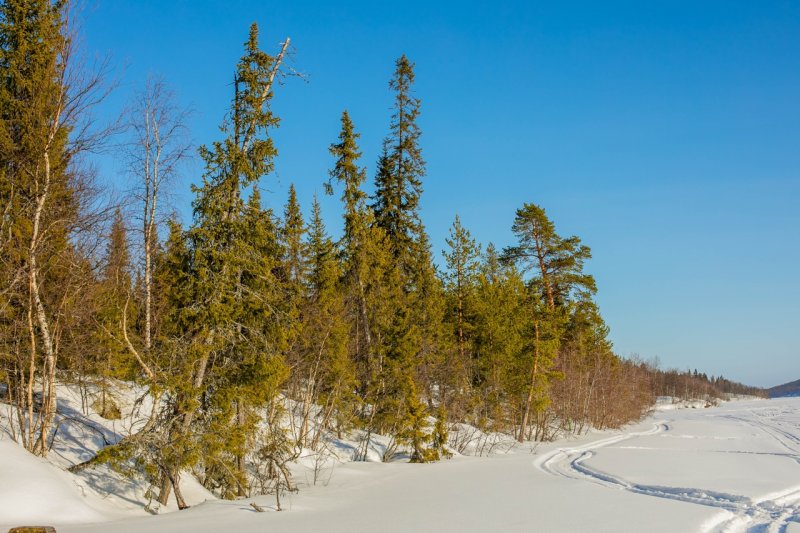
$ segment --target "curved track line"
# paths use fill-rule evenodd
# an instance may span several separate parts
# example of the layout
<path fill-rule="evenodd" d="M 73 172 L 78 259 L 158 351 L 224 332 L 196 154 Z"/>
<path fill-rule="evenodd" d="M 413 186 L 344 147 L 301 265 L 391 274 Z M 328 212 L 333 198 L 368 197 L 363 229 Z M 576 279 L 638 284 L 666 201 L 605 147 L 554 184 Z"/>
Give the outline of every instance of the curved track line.
<path fill-rule="evenodd" d="M 670 487 L 633 483 L 585 464 L 594 454 L 593 450 L 634 438 L 669 431 L 669 427 L 664 421 L 657 421 L 653 428 L 647 431 L 626 433 L 569 448 L 559 448 L 546 453 L 534 460 L 534 466 L 548 474 L 593 482 L 612 488 L 622 489 L 633 493 L 703 505 L 723 510 L 723 514 L 713 517 L 701 527 L 701 531 L 708 533 L 751 531 L 784 533 L 790 522 L 800 522 L 800 486 L 792 487 L 783 491 L 754 499 L 740 495 L 694 488 Z M 797 436 L 760 419 L 757 413 L 751 412 L 757 419 L 729 416 L 724 417 L 741 421 L 760 429 L 790 451 L 798 452 L 793 445 L 800 440 Z"/>

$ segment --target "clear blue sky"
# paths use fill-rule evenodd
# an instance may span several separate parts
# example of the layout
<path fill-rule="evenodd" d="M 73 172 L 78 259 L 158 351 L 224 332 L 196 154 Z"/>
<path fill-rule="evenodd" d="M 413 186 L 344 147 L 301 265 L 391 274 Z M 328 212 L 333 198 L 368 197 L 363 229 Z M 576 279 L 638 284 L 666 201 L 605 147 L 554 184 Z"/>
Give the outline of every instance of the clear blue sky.
<path fill-rule="evenodd" d="M 437 254 L 456 212 L 479 241 L 510 245 L 513 211 L 525 201 L 544 206 L 562 234 L 578 234 L 595 254 L 587 268 L 598 280 L 598 298 L 618 353 L 660 358 L 662 366 L 697 369 L 764 386 L 800 379 L 800 3 L 788 1 L 582 2 L 394 2 L 136 1 L 95 0 L 85 14 L 84 37 L 91 52 L 111 55 L 121 85 L 102 110 L 110 117 L 149 73 L 162 74 L 185 103 L 195 108 L 191 134 L 198 145 L 219 138 L 218 126 L 231 98 L 230 80 L 250 23 L 258 21 L 266 49 L 290 35 L 297 50 L 292 65 L 308 75 L 308 84 L 294 79 L 279 90 L 273 107 L 283 123 L 274 136 L 280 152 L 276 173 L 264 181 L 266 203 L 279 210 L 293 181 L 306 208 L 314 192 L 321 194 L 331 160 L 326 148 L 336 138 L 341 110 L 349 109 L 359 131 L 370 176 L 389 121 L 391 95 L 386 86 L 396 57 L 405 52 L 416 63 L 417 95 L 423 99 L 422 143 L 428 169 L 421 210 Z M 174 203 L 189 218 L 190 185 L 201 169 L 189 167 Z M 107 158 L 97 163 L 104 179 L 125 188 L 116 165 Z M 325 197 L 322 204 L 333 231 L 338 231 L 339 202 Z"/>

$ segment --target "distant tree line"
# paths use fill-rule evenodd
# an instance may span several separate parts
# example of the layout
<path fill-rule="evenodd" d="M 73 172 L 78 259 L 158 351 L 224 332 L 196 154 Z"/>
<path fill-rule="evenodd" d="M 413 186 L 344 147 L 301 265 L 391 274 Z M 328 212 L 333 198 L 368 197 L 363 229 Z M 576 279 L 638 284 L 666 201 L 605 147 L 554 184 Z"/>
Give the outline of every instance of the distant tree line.
<path fill-rule="evenodd" d="M 767 391 L 762 388 L 749 386 L 729 380 L 721 376 L 709 376 L 704 373 L 699 373 L 696 368 L 692 371 L 664 370 L 653 368 L 652 373 L 653 391 L 658 396 L 669 396 L 682 399 L 726 398 L 730 395 L 740 395 L 764 398 L 768 397 Z"/>
<path fill-rule="evenodd" d="M 150 81 L 131 104 L 123 155 L 138 186 L 124 209 L 102 204 L 86 158 L 110 136 L 92 124 L 92 108 L 103 98 L 102 74 L 79 62 L 67 20 L 68 2 L 47 0 L 5 0 L 0 6 L 0 384 L 14 411 L 14 436 L 33 453 L 46 455 L 58 417 L 57 384 L 74 383 L 86 391 L 87 405 L 108 418 L 116 415 L 112 379 L 127 380 L 146 386 L 154 408 L 137 432 L 105 450 L 95 459 L 135 467 L 150 478 L 163 504 L 173 493 L 180 507 L 186 507 L 177 480 L 190 469 L 206 487 L 227 498 L 262 491 L 265 479 L 292 488 L 285 464 L 303 448 L 317 449 L 332 437 L 355 436 L 360 443 L 354 458 L 366 459 L 374 434 L 392 437 L 385 460 L 403 448 L 416 463 L 436 460 L 446 454 L 450 423 L 465 422 L 487 431 L 508 433 L 520 441 L 619 426 L 643 417 L 659 394 L 687 395 L 753 391 L 725 380 L 663 371 L 615 356 L 595 298 L 596 284 L 583 269 L 592 252 L 577 236 L 563 236 L 542 207 L 527 202 L 513 213 L 514 246 L 479 245 L 456 216 L 439 269 L 419 211 L 426 169 L 421 147 L 420 100 L 414 93 L 414 64 L 401 55 L 389 84 L 395 102 L 369 194 L 356 126 L 346 110 L 330 145 L 331 163 L 325 190 L 341 198 L 344 230 L 337 239 L 328 232 L 317 200 L 305 218 L 293 186 L 282 209 L 265 208 L 260 183 L 272 174 L 277 151 L 269 134 L 281 123 L 270 107 L 274 94 L 293 71 L 286 67 L 289 38 L 272 55 L 259 47 L 257 26 L 252 25 L 233 79 L 231 100 L 217 140 L 198 149 L 205 171 L 195 180 L 192 222 L 184 226 L 165 209 L 165 199 L 188 154 L 186 112 L 177 106 L 163 82 Z"/>

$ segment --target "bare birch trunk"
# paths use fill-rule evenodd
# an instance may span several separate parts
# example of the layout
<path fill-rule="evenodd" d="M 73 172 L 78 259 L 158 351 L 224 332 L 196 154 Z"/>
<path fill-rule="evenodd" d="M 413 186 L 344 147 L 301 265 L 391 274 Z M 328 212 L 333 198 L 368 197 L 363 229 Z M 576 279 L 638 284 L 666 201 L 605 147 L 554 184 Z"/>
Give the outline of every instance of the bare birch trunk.
<path fill-rule="evenodd" d="M 56 357 L 49 322 L 42 301 L 40 291 L 39 268 L 37 258 L 41 227 L 41 221 L 45 204 L 48 198 L 51 178 L 50 154 L 46 150 L 43 157 L 44 161 L 44 182 L 41 193 L 37 196 L 34 214 L 29 252 L 29 287 L 32 306 L 35 310 L 36 326 L 41 337 L 45 357 L 44 364 L 44 372 L 42 378 L 42 409 L 39 419 L 38 436 L 30 451 L 40 455 L 46 455 L 47 451 L 46 439 L 54 417 L 57 403 L 55 386 L 56 370 Z M 32 329 L 32 348 L 35 348 L 35 334 L 32 322 L 29 317 L 29 325 Z M 32 351 L 32 368 L 35 367 L 35 351 Z M 29 389 L 29 400 L 32 400 L 32 382 Z M 33 424 L 33 418 L 28 422 Z"/>
<path fill-rule="evenodd" d="M 521 423 L 520 431 L 518 435 L 518 441 L 523 442 L 526 430 L 529 422 L 531 407 L 535 391 L 536 380 L 538 373 L 539 349 L 539 326 L 537 321 L 534 324 L 535 337 L 534 352 L 534 356 L 528 393 L 525 404 L 524 414 Z"/>

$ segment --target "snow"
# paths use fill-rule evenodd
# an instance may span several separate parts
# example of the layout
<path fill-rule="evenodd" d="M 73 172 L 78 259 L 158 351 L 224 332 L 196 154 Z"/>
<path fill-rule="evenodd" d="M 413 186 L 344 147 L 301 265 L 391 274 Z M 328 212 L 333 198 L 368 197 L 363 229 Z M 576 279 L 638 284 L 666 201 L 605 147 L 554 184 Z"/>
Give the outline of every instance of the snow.
<path fill-rule="evenodd" d="M 8 439 L 0 440 L 0 458 L 2 483 L 0 507 L 0 521 L 7 524 L 28 522 L 31 518 L 57 516 L 60 522 L 87 522 L 103 520 L 105 518 L 102 512 L 92 506 L 92 502 L 82 496 L 73 483 L 71 475 L 54 467 L 44 459 L 34 457 L 21 447 Z"/>
<path fill-rule="evenodd" d="M 74 475 L 65 469 L 91 458 L 103 447 L 135 432 L 142 424 L 151 407 L 143 388 L 120 382 L 113 382 L 114 398 L 123 414 L 120 420 L 106 420 L 88 408 L 85 414 L 83 406 L 91 405 L 94 398 L 92 393 L 82 399 L 79 388 L 72 386 L 59 386 L 57 430 L 52 448 L 46 459 L 33 456 L 12 439 L 14 409 L 10 405 L 0 403 L 0 532 L 7 526 L 36 523 L 53 524 L 103 522 L 146 513 L 145 506 L 158 507 L 146 496 L 147 486 L 140 480 L 128 479 L 104 465 L 83 470 Z M 183 477 L 181 485 L 188 503 L 196 504 L 215 497 L 188 474 Z M 172 502 L 164 511 L 178 510 Z"/>
<path fill-rule="evenodd" d="M 126 533 L 150 530 L 173 532 L 235 530 L 239 533 L 262 531 L 379 531 L 383 532 L 416 531 L 695 531 L 702 532 L 773 531 L 800 532 L 800 398 L 726 402 L 717 407 L 692 407 L 655 410 L 649 419 L 620 431 L 594 432 L 576 439 L 537 445 L 514 445 L 502 440 L 489 456 L 462 456 L 429 465 L 342 462 L 332 459 L 315 486 L 308 475 L 298 475 L 301 492 L 282 496 L 283 512 L 275 512 L 274 495 L 234 501 L 214 500 L 199 487 L 192 491 L 194 501 L 208 500 L 187 510 L 151 516 L 142 512 L 140 489 L 133 487 L 117 493 L 124 481 L 109 474 L 106 482 L 112 493 L 104 496 L 95 482 L 68 473 L 48 461 L 31 456 L 7 438 L 0 441 L 0 529 L 25 522 L 57 525 L 59 533 L 83 533 L 110 530 Z M 488 448 L 475 443 L 462 448 L 475 453 Z M 269 512 L 257 513 L 249 504 L 254 501 Z"/>

